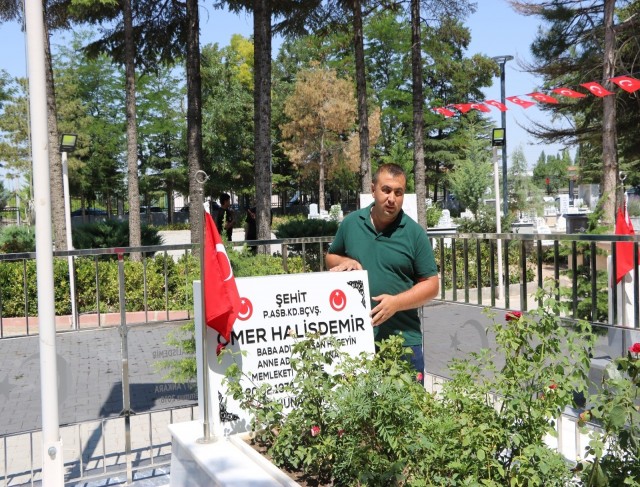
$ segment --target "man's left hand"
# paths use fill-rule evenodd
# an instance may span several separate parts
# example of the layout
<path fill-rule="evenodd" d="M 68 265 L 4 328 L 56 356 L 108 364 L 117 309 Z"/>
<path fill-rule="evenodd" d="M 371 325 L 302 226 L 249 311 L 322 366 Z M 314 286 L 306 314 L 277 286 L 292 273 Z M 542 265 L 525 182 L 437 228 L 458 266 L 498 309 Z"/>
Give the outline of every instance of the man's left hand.
<path fill-rule="evenodd" d="M 379 326 L 390 318 L 398 311 L 397 302 L 397 296 L 387 294 L 383 294 L 372 298 L 372 300 L 379 303 L 371 310 L 370 316 L 372 317 L 372 326 Z"/>

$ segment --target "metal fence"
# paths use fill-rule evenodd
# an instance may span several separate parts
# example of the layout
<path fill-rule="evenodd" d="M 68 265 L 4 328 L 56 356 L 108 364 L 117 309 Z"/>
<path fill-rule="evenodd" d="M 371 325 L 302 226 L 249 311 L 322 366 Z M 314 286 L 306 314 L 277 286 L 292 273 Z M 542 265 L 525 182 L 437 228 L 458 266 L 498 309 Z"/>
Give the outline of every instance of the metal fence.
<path fill-rule="evenodd" d="M 187 244 L 163 246 L 54 252 L 54 256 L 64 267 L 69 259 L 76 279 L 84 286 L 76 291 L 75 314 L 67 313 L 73 306 L 57 305 L 59 387 L 63 399 L 60 405 L 67 482 L 94 478 L 167 465 L 170 454 L 170 439 L 165 425 L 193 418 L 196 399 L 191 384 L 174 384 L 157 366 L 162 361 L 183 358 L 178 346 L 169 343 L 167 337 L 193 318 L 191 282 L 199 276 L 196 246 Z M 480 308 L 527 310 L 539 305 L 534 291 L 547 285 L 569 306 L 565 319 L 586 319 L 601 330 L 591 366 L 594 382 L 611 360 L 625 352 L 628 341 L 638 340 L 638 245 L 640 237 L 603 235 L 469 234 L 442 234 L 431 236 L 442 285 L 436 302 L 424 308 L 425 348 L 431 389 L 436 390 L 440 381 L 447 379 L 446 363 L 460 355 L 483 348 L 486 323 L 478 318 Z M 37 316 L 33 314 L 34 266 L 35 253 L 0 255 L 0 330 L 0 427 L 0 485 L 37 485 L 40 480 L 39 393 L 37 389 Z M 244 246 L 267 246 L 281 263 L 284 272 L 309 272 L 325 270 L 323 258 L 332 237 L 232 242 L 238 251 Z M 609 275 L 615 272 L 619 242 L 630 242 L 635 261 L 634 282 L 611 287 Z M 568 415 L 561 420 L 557 447 L 564 451 L 581 452 L 586 441 L 575 428 L 575 418 Z M 56 282 L 56 293 L 69 297 L 71 281 Z M 620 310 L 621 295 L 637 297 Z M 142 256 L 136 265 L 125 257 L 133 253 Z"/>
<path fill-rule="evenodd" d="M 132 478 L 137 472 L 155 470 L 151 475 L 158 475 L 169 470 L 171 455 L 171 439 L 167 426 L 176 422 L 193 421 L 196 417 L 194 405 L 150 412 L 132 416 L 132 427 L 135 431 L 134 440 L 128 447 L 125 441 L 125 418 L 105 418 L 66 425 L 59 427 L 64 448 L 64 466 L 65 484 L 71 484 L 81 481 L 86 482 L 108 478 L 119 477 Z M 40 486 L 42 481 L 42 473 L 41 430 L 25 431 L 0 437 L 0 486 Z"/>

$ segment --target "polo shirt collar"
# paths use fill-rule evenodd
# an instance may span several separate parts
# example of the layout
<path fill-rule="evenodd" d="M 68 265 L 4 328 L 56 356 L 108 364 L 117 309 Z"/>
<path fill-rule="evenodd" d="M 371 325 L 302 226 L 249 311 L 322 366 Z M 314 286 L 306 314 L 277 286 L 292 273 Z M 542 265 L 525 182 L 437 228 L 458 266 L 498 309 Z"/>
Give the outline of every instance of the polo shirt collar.
<path fill-rule="evenodd" d="M 371 229 L 374 233 L 379 234 L 383 234 L 391 232 L 397 228 L 404 227 L 406 224 L 408 217 L 402 208 L 394 221 L 387 227 L 381 232 L 377 232 L 371 221 L 371 210 L 375 203 L 376 202 L 372 203 L 361 212 L 360 217 L 364 220 L 365 226 Z"/>

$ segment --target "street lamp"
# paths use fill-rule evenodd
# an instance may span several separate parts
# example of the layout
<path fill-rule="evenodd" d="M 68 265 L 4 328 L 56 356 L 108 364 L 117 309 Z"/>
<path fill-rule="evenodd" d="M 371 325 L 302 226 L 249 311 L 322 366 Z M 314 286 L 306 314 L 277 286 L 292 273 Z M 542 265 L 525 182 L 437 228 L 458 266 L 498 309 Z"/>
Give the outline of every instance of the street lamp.
<path fill-rule="evenodd" d="M 507 150 L 506 137 L 505 137 L 502 144 L 502 163 L 503 185 L 503 213 L 506 218 L 508 211 L 507 173 Z M 494 56 L 492 59 L 496 61 L 500 66 L 501 99 L 501 104 L 505 104 L 505 63 L 515 58 L 510 55 L 502 55 L 500 56 Z M 506 111 L 501 111 L 501 125 L 502 129 L 506 130 Z"/>
<path fill-rule="evenodd" d="M 59 150 L 61 153 L 63 179 L 64 204 L 66 235 L 66 243 L 67 251 L 73 251 L 70 209 L 70 200 L 68 176 L 67 154 L 75 149 L 77 141 L 77 135 L 73 134 L 62 134 Z M 76 297 L 75 286 L 75 278 L 73 260 L 73 256 L 69 254 L 68 258 L 72 320 L 73 329 L 77 329 Z"/>
<path fill-rule="evenodd" d="M 500 206 L 498 161 L 497 150 L 498 147 L 503 147 L 506 139 L 506 129 L 502 128 L 494 128 L 492 132 L 492 144 L 493 156 L 494 178 L 495 204 L 496 226 L 496 233 L 501 234 L 501 223 Z M 497 244 L 498 282 L 498 299 L 504 296 L 504 288 L 502 258 L 502 242 L 500 237 L 497 237 Z"/>

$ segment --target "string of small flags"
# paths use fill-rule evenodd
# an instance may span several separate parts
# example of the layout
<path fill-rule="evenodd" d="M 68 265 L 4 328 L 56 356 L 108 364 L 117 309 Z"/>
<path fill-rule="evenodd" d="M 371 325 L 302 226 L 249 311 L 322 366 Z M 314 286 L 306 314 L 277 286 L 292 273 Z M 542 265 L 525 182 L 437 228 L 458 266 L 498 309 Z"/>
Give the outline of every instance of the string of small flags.
<path fill-rule="evenodd" d="M 488 113 L 492 110 L 489 107 L 497 108 L 501 112 L 507 111 L 508 107 L 499 101 L 495 100 L 485 100 L 482 102 L 451 104 L 443 107 L 432 108 L 433 111 L 445 117 L 451 117 L 457 115 L 454 109 L 463 114 L 467 113 L 472 110 Z M 559 104 L 558 98 L 541 92 L 533 92 L 525 95 L 536 101 L 531 101 L 521 98 L 522 95 L 505 97 L 506 100 L 525 109 L 540 103 Z M 632 93 L 640 89 L 640 80 L 629 76 L 619 76 L 608 79 L 627 92 Z M 599 97 L 614 95 L 615 93 L 608 90 L 600 84 L 596 82 L 587 82 L 580 85 L 588 90 L 590 94 Z M 569 88 L 560 87 L 550 91 L 556 95 L 572 98 L 585 98 L 587 95 Z"/>

